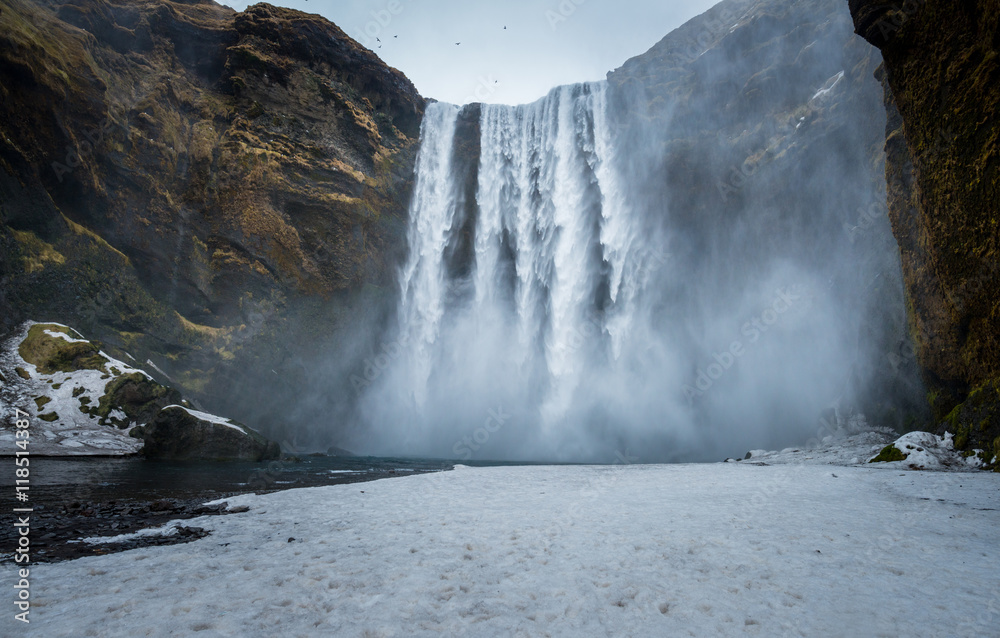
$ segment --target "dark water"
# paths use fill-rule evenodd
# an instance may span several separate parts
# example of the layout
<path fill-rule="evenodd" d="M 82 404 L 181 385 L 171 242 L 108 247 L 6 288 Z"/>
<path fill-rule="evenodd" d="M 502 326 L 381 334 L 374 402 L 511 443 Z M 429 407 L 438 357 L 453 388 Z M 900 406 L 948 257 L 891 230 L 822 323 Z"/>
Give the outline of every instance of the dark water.
<path fill-rule="evenodd" d="M 246 462 L 177 462 L 145 460 L 138 458 L 31 458 L 30 493 L 32 503 L 55 503 L 71 501 L 92 502 L 115 500 L 202 499 L 209 500 L 241 493 L 258 492 L 356 482 L 448 470 L 454 466 L 453 462 L 441 460 L 402 459 L 367 457 L 343 457 L 307 456 L 298 461 Z M 13 459 L 5 458 L 0 465 L 10 465 L 11 471 L 0 473 L 0 483 L 5 489 L 14 486 Z"/>

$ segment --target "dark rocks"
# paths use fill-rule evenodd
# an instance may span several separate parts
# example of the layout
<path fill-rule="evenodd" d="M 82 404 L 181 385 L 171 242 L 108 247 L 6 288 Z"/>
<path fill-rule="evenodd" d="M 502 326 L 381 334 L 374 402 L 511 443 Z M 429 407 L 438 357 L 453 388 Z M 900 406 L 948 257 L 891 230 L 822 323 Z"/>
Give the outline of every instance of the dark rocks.
<path fill-rule="evenodd" d="M 271 442 L 249 427 L 229 422 L 218 422 L 202 419 L 181 406 L 170 406 L 160 411 L 144 429 L 143 436 L 145 443 L 141 453 L 148 458 L 179 460 L 264 460 L 275 459 L 280 456 L 280 449 L 277 443 Z"/>
<path fill-rule="evenodd" d="M 1000 60 L 995 53 L 1000 21 L 996 3 L 948 3 L 917 0 L 849 0 L 855 31 L 881 50 L 883 66 L 880 70 L 889 120 L 885 135 L 889 216 L 899 244 L 915 357 L 929 391 L 928 400 L 936 420 L 954 420 L 952 411 L 979 389 L 1000 379 L 1000 265 L 1000 153 L 994 127 L 1000 116 Z M 955 431 L 957 448 L 974 442 Z M 962 426 L 971 433 L 979 428 L 979 422 Z"/>
<path fill-rule="evenodd" d="M 174 389 L 158 384 L 140 372 L 135 372 L 119 376 L 109 381 L 105 388 L 105 393 L 100 399 L 99 405 L 89 410 L 90 414 L 99 418 L 102 424 L 113 424 L 123 428 L 130 422 L 146 423 L 154 417 L 162 408 L 172 404 L 181 403 L 181 394 Z M 110 416 L 111 410 L 120 409 L 128 418 L 115 420 Z M 139 434 L 134 434 L 135 438 L 139 438 Z"/>
<path fill-rule="evenodd" d="M 211 1 L 118 0 L 16 1 L 4 4 L 0 22 L 0 139 L 4 140 L 0 173 L 0 308 L 0 334 L 29 317 L 48 317 L 77 327 L 103 343 L 105 351 L 122 360 L 155 361 L 157 379 L 210 407 L 260 427 L 273 427 L 275 419 L 257 403 L 263 387 L 288 399 L 301 394 L 308 372 L 291 375 L 281 367 L 288 360 L 310 355 L 358 316 L 361 303 L 381 306 L 405 251 L 405 221 L 424 100 L 405 77 L 323 17 L 261 3 L 241 14 Z"/>

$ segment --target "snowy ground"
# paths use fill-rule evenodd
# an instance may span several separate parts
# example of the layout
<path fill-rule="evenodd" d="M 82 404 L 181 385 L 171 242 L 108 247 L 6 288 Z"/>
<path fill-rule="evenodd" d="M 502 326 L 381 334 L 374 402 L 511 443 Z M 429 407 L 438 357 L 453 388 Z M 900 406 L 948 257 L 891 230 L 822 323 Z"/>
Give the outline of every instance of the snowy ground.
<path fill-rule="evenodd" d="M 1000 626 L 1000 475 L 991 473 L 903 471 L 898 465 L 762 465 L 738 464 L 458 468 L 454 471 L 229 499 L 231 506 L 248 505 L 250 512 L 184 521 L 213 531 L 211 536 L 188 544 L 149 548 L 31 568 L 32 630 L 38 636 L 719 636 L 989 636 Z M 11 611 L 3 620 L 6 636 L 23 634 Z M 3 569 L 9 582 L 15 577 L 10 564 Z"/>

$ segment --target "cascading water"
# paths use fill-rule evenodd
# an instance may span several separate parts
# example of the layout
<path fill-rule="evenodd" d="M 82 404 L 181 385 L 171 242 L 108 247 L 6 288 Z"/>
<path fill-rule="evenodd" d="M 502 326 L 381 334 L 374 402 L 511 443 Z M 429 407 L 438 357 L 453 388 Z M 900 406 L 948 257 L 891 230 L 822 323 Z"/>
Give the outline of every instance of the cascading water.
<path fill-rule="evenodd" d="M 761 433 L 781 430 L 773 421 L 777 402 L 790 423 L 808 422 L 824 406 L 800 388 L 832 386 L 848 367 L 839 354 L 850 332 L 816 317 L 835 316 L 807 269 L 774 265 L 746 272 L 738 285 L 722 284 L 717 271 L 678 263 L 670 251 L 669 214 L 633 200 L 636 176 L 626 173 L 610 107 L 610 88 L 603 82 L 560 87 L 535 104 L 516 106 L 484 105 L 478 108 L 478 156 L 468 156 L 460 128 L 477 113 L 444 103 L 430 103 L 424 117 L 410 215 L 408 260 L 402 270 L 398 336 L 384 347 L 385 370 L 360 400 L 366 438 L 352 444 L 365 452 L 468 459 L 611 461 L 636 455 L 653 460 L 714 457 L 720 448 L 759 442 Z M 750 319 L 762 316 L 768 338 L 753 337 Z M 731 353 L 738 341 L 746 356 Z"/>
<path fill-rule="evenodd" d="M 590 445 L 567 434 L 606 425 L 592 410 L 595 396 L 606 395 L 605 409 L 616 403 L 605 380 L 594 388 L 594 370 L 614 376 L 637 313 L 636 297 L 661 253 L 643 245 L 618 172 L 605 83 L 559 87 L 543 100 L 523 106 L 482 105 L 472 264 L 468 275 L 452 277 L 445 262 L 462 216 L 463 205 L 454 149 L 459 107 L 441 103 L 430 104 L 425 115 L 412 204 L 408 260 L 402 272 L 399 338 L 391 347 L 398 355 L 383 381 L 366 399 L 374 430 L 394 449 L 435 456 L 454 456 L 485 443 L 475 439 L 476 430 L 486 430 L 500 456 L 571 458 Z M 393 424 L 389 437 L 377 423 Z"/>

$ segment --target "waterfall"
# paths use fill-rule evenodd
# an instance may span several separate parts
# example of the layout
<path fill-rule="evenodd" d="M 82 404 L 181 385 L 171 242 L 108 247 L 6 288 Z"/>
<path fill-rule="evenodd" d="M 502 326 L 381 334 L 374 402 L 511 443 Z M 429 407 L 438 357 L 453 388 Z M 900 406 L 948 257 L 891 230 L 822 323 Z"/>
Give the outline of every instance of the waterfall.
<path fill-rule="evenodd" d="M 519 106 L 482 105 L 479 126 L 480 134 L 474 212 L 474 238 L 457 237 L 465 213 L 455 147 L 459 107 L 438 102 L 427 106 L 410 212 L 409 257 L 400 275 L 399 346 L 402 354 L 391 371 L 393 397 L 389 402 L 407 406 L 392 418 L 408 421 L 408 441 L 418 446 L 434 438 L 443 421 L 469 419 L 470 425 L 489 418 L 489 410 L 517 411 L 519 436 L 538 441 L 555 437 L 572 410 L 575 398 L 582 390 L 586 371 L 615 362 L 629 334 L 643 263 L 616 160 L 605 82 L 560 87 L 536 103 Z M 472 261 L 467 273 L 455 276 L 445 263 L 456 241 L 472 241 Z M 449 415 L 451 405 L 477 395 L 483 399 L 479 419 L 461 409 Z"/>
<path fill-rule="evenodd" d="M 850 373 L 852 361 L 843 355 L 858 325 L 820 283 L 839 268 L 839 261 L 794 259 L 734 223 L 707 220 L 703 225 L 718 260 L 695 252 L 690 215 L 678 220 L 646 195 L 664 186 L 625 169 L 646 161 L 624 153 L 606 82 L 559 87 L 535 103 L 517 106 L 428 104 L 424 117 L 409 214 L 408 257 L 401 269 L 397 332 L 381 347 L 379 376 L 358 400 L 364 429 L 352 446 L 370 453 L 469 459 L 616 461 L 637 453 L 650 460 L 711 459 L 722 451 L 768 440 L 786 441 L 812 423 L 835 385 Z M 654 158 L 663 150 L 651 145 L 643 152 Z"/>

